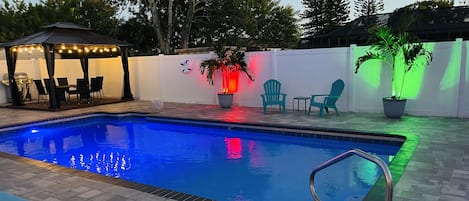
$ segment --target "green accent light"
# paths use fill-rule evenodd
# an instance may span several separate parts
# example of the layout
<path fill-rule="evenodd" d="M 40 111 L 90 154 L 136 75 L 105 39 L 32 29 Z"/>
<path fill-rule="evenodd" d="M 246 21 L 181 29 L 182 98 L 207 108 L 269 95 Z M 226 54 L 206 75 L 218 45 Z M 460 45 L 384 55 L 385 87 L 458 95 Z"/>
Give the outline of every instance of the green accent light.
<path fill-rule="evenodd" d="M 365 68 L 366 70 L 361 71 L 358 75 L 360 79 L 370 86 L 374 89 L 380 88 L 379 87 L 381 83 L 381 79 L 382 67 L 386 65 L 388 65 L 387 64 L 380 60 L 369 60 L 363 63 L 361 68 Z M 367 49 L 365 48 L 361 49 L 363 48 L 358 49 L 357 47 L 357 51 L 356 55 L 361 55 L 365 54 Z M 352 72 L 355 68 L 352 64 Z M 353 60 L 355 61 L 358 57 Z"/>
<path fill-rule="evenodd" d="M 460 75 L 459 77 L 461 63 L 462 53 L 461 43 L 455 42 L 453 45 L 448 64 L 445 71 L 440 83 L 440 91 L 443 91 L 454 88 L 454 87 L 459 85 Z"/>
<path fill-rule="evenodd" d="M 384 65 L 382 61 L 378 60 L 372 60 L 374 61 L 369 61 L 364 64 L 364 66 L 371 66 L 369 67 L 364 67 L 369 69 L 366 70 L 361 77 L 364 81 L 372 87 L 376 89 L 380 86 L 381 82 L 381 77 L 380 77 L 382 69 L 381 66 Z"/>
<path fill-rule="evenodd" d="M 416 59 L 416 63 L 420 66 L 417 68 L 412 69 L 414 70 L 409 71 L 405 77 L 404 85 L 402 93 L 403 97 L 407 98 L 408 99 L 416 99 L 418 96 L 423 85 L 423 79 L 425 75 L 425 71 L 427 70 L 428 66 L 425 65 L 425 59 L 422 57 L 420 57 Z M 435 43 L 425 43 L 424 46 L 425 49 L 431 52 L 433 52 L 434 46 L 435 48 Z"/>

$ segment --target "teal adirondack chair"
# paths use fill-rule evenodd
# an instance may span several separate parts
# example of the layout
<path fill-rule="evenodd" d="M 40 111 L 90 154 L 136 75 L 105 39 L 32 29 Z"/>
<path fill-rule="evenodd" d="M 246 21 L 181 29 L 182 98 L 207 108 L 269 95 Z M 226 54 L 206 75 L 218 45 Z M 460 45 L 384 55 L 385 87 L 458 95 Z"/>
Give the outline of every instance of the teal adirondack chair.
<path fill-rule="evenodd" d="M 322 94 L 312 95 L 310 101 L 310 106 L 308 111 L 308 115 L 309 115 L 311 111 L 311 107 L 318 107 L 319 109 L 319 117 L 323 117 L 323 109 L 324 111 L 324 108 L 329 115 L 329 111 L 328 108 L 332 108 L 335 110 L 337 117 L 339 114 L 336 104 L 337 101 L 340 97 L 343 91 L 344 87 L 344 81 L 340 79 L 337 79 L 332 85 L 332 86 L 331 90 L 329 94 Z M 323 102 L 319 102 L 315 101 L 316 96 L 317 97 L 324 97 L 324 98 Z"/>
<path fill-rule="evenodd" d="M 280 92 L 281 87 L 281 83 L 279 81 L 273 79 L 267 80 L 264 84 L 264 89 L 265 93 L 261 95 L 263 103 L 263 110 L 265 115 L 268 104 L 269 105 L 279 105 L 279 110 L 281 106 L 282 113 L 283 112 L 285 112 L 285 106 L 286 94 Z"/>

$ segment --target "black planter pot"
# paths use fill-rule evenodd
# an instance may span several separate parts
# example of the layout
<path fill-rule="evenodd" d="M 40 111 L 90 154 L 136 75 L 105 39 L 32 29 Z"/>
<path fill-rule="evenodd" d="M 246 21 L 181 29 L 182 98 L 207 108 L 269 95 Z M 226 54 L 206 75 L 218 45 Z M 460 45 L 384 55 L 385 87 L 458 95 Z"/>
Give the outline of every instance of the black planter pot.
<path fill-rule="evenodd" d="M 218 98 L 219 104 L 221 108 L 231 108 L 231 107 L 233 103 L 233 94 L 226 94 L 220 93 L 219 95 L 218 93 Z"/>
<path fill-rule="evenodd" d="M 384 114 L 389 118 L 401 118 L 404 114 L 405 109 L 406 99 L 394 99 L 389 97 L 385 97 L 384 99 L 383 97 L 383 102 Z"/>

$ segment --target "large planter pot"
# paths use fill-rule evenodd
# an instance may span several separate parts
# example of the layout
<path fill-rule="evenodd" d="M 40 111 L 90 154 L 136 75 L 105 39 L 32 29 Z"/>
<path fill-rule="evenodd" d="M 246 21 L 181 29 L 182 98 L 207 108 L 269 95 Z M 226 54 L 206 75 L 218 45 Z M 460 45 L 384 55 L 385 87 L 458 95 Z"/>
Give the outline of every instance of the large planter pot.
<path fill-rule="evenodd" d="M 389 118 L 401 118 L 404 114 L 405 109 L 406 99 L 394 99 L 389 97 L 385 97 L 384 99 L 383 97 L 383 102 L 384 114 Z"/>
<path fill-rule="evenodd" d="M 218 93 L 218 98 L 219 104 L 221 108 L 231 108 L 233 101 L 233 94 L 226 94 L 220 93 L 219 95 Z"/>

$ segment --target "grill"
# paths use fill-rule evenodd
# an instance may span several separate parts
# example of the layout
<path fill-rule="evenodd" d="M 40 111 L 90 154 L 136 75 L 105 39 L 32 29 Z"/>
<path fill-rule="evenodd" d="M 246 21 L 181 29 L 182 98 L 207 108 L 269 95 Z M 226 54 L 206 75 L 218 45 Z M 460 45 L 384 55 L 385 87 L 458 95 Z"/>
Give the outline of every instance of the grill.
<path fill-rule="evenodd" d="M 31 82 L 32 84 L 32 79 L 28 77 L 27 73 L 23 72 L 19 72 L 14 74 L 15 80 L 18 87 L 19 92 L 21 100 L 21 101 L 30 100 L 31 100 L 30 88 Z M 3 77 L 2 84 L 5 86 L 6 90 L 7 102 L 12 102 L 11 92 L 10 84 L 8 78 L 8 73 L 5 73 Z"/>

